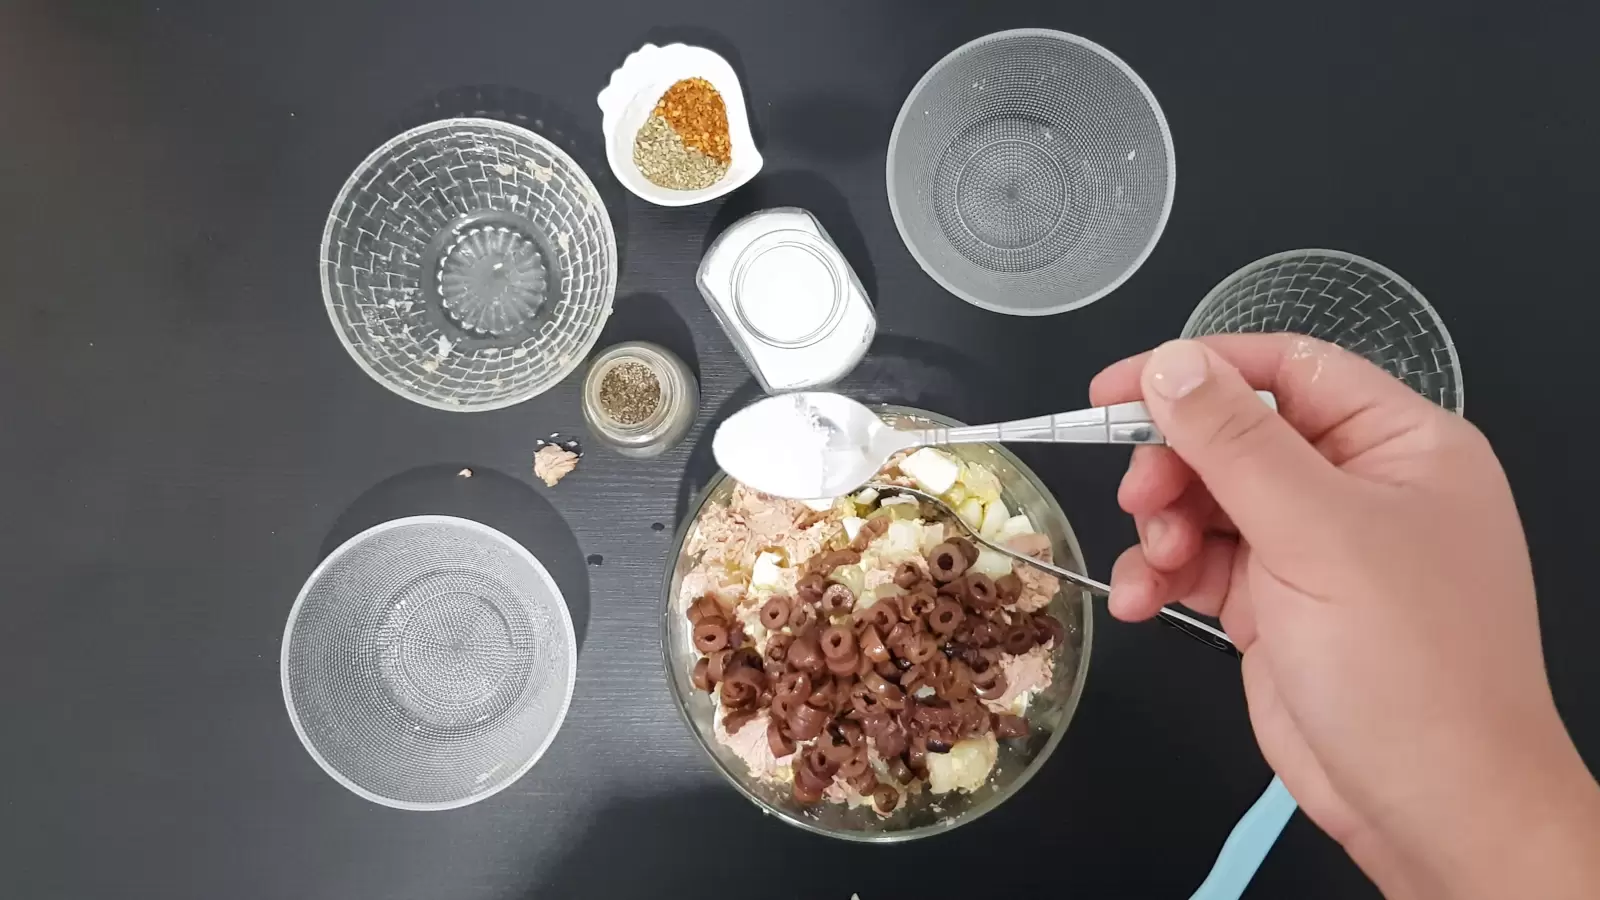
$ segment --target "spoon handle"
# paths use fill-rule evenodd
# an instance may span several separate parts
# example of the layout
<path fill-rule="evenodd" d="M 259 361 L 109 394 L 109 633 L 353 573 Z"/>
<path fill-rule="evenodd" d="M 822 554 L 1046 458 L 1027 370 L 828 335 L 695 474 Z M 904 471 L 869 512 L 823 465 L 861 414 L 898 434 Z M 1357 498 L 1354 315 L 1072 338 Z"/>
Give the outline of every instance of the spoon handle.
<path fill-rule="evenodd" d="M 917 443 L 921 445 L 1004 442 L 1087 443 L 1110 444 L 1165 444 L 1165 437 L 1151 420 L 1145 404 L 1136 401 L 993 424 L 923 429 L 917 433 Z M 1270 392 L 1258 391 L 1257 395 L 1272 409 L 1277 409 L 1275 398 Z"/>

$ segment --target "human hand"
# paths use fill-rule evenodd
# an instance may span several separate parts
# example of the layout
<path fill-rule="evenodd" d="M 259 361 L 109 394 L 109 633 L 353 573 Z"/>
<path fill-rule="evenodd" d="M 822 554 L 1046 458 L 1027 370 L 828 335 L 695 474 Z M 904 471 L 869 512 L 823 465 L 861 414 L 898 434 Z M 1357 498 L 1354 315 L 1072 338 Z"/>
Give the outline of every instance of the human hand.
<path fill-rule="evenodd" d="M 1135 518 L 1141 542 L 1121 555 L 1112 573 L 1111 611 L 1121 619 L 1142 621 L 1170 602 L 1218 617 L 1243 654 L 1243 679 L 1252 725 L 1265 757 L 1310 817 L 1338 841 L 1389 896 L 1567 896 L 1600 896 L 1600 867 L 1591 848 L 1600 837 L 1600 793 L 1565 733 L 1545 679 L 1530 563 L 1508 483 L 1486 439 L 1467 421 L 1438 408 L 1370 363 L 1331 345 L 1292 335 L 1235 335 L 1174 342 L 1107 368 L 1090 385 L 1095 406 L 1143 399 L 1170 446 L 1138 448 L 1119 489 L 1119 504 Z M 1274 391 L 1280 408 L 1274 414 L 1251 389 Z"/>

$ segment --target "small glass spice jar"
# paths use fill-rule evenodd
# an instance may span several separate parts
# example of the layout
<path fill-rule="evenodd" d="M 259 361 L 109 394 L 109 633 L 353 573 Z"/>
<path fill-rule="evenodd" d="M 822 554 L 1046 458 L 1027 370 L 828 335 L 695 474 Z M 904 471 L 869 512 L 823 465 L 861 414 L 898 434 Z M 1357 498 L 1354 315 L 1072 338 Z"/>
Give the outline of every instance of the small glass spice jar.
<path fill-rule="evenodd" d="M 651 458 L 664 452 L 681 441 L 693 423 L 699 408 L 698 383 L 689 368 L 674 353 L 656 344 L 639 341 L 615 345 L 596 356 L 591 363 L 583 384 L 582 411 L 586 422 L 595 436 L 620 454 L 635 458 Z"/>

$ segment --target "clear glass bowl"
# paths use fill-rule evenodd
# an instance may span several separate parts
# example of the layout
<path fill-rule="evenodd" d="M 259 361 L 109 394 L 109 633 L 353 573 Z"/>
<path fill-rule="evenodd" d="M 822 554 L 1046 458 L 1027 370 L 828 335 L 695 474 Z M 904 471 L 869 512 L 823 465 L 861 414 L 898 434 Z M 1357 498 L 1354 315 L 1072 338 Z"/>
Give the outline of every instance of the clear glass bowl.
<path fill-rule="evenodd" d="M 742 761 L 714 738 L 714 708 L 709 695 L 692 687 L 691 670 L 699 655 L 691 644 L 691 628 L 677 597 L 683 578 L 697 560 L 684 553 L 688 537 L 707 503 L 728 501 L 736 482 L 720 473 L 707 487 L 679 528 L 663 587 L 662 646 L 667 675 L 678 710 L 721 774 L 750 801 L 781 820 L 819 834 L 861 842 L 899 842 L 948 831 L 992 811 L 1027 783 L 1054 751 L 1074 714 L 1083 690 L 1092 640 L 1092 608 L 1089 594 L 1064 585 L 1047 609 L 1066 626 L 1067 646 L 1055 656 L 1052 684 L 1029 705 L 1028 718 L 1032 728 L 1026 741 L 1002 741 L 996 767 L 981 789 L 970 794 L 919 795 L 887 819 L 868 809 L 828 803 L 806 808 L 792 800 L 789 787 L 752 778 Z M 1034 527 L 1051 538 L 1055 559 L 1070 570 L 1085 571 L 1080 547 L 1068 519 L 1048 489 L 1017 457 L 999 445 L 971 445 L 948 448 L 963 459 L 984 463 L 998 475 L 1007 507 L 1027 514 Z M 889 423 L 960 425 L 956 420 L 905 407 L 881 407 L 880 412 Z"/>
<path fill-rule="evenodd" d="M 426 406 L 453 411 L 490 411 L 524 401 L 552 387 L 581 364 L 610 314 L 619 266 L 613 227 L 597 190 L 581 167 L 554 144 L 525 128 L 490 119 L 460 118 L 428 123 L 389 140 L 358 166 L 339 193 L 327 219 L 321 245 L 321 282 L 326 308 L 337 335 L 361 369 L 391 391 Z"/>
<path fill-rule="evenodd" d="M 1459 357 L 1446 325 L 1420 291 L 1395 272 L 1374 261 L 1340 250 L 1300 249 L 1269 255 L 1235 271 L 1210 291 L 1192 313 L 1181 334 L 1184 339 L 1219 334 L 1292 332 L 1327 341 L 1368 359 L 1443 408 L 1461 414 L 1464 408 L 1464 385 Z"/>

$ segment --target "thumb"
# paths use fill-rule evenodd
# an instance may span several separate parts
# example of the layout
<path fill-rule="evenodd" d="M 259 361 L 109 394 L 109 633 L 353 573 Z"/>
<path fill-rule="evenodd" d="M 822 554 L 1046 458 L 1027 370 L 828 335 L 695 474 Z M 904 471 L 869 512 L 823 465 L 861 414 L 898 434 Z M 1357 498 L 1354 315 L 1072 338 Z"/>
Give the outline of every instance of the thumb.
<path fill-rule="evenodd" d="M 1181 340 L 1159 346 L 1146 363 L 1141 378 L 1145 404 L 1172 449 L 1186 462 L 1249 543 L 1270 553 L 1273 543 L 1297 555 L 1315 535 L 1306 532 L 1331 525 L 1327 512 L 1336 507 L 1340 489 L 1339 471 L 1255 393 L 1234 365 L 1200 342 Z"/>

